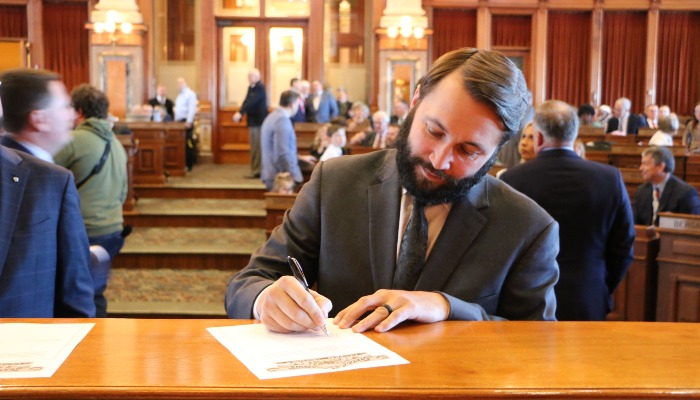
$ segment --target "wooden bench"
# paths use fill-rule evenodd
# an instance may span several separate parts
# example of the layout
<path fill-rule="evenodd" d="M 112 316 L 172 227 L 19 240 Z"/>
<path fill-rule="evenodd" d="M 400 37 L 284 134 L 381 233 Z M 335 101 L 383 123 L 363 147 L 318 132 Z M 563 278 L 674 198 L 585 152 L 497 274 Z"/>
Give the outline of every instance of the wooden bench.
<path fill-rule="evenodd" d="M 290 194 L 282 194 L 270 192 L 266 192 L 264 195 L 265 199 L 265 206 L 267 213 L 265 224 L 265 229 L 268 239 L 273 229 L 282 223 L 286 210 L 290 209 L 294 203 L 297 195 L 296 193 Z"/>

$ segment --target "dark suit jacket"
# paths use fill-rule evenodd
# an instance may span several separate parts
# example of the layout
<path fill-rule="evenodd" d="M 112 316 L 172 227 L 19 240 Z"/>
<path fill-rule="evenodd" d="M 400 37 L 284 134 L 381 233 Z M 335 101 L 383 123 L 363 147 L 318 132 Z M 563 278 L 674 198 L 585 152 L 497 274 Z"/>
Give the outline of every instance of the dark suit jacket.
<path fill-rule="evenodd" d="M 659 200 L 659 211 L 689 214 L 700 214 L 700 199 L 695 188 L 689 185 L 671 174 L 665 186 Z M 634 219 L 636 224 L 645 225 L 658 225 L 658 216 L 656 221 L 652 221 L 653 213 L 652 200 L 653 185 L 649 182 L 645 182 L 637 188 L 635 193 L 634 208 Z"/>
<path fill-rule="evenodd" d="M 313 95 L 310 95 L 306 100 L 305 106 L 306 110 L 306 117 L 308 122 L 316 122 L 325 123 L 330 122 L 330 120 L 338 115 L 338 106 L 335 97 L 329 91 L 323 91 L 319 103 L 318 109 L 315 109 L 313 105 Z"/>
<path fill-rule="evenodd" d="M 631 134 L 635 135 L 638 133 L 638 129 L 643 126 L 642 118 L 638 114 L 630 113 L 629 117 L 627 121 L 627 134 Z M 612 117 L 608 122 L 606 133 L 609 133 L 618 130 L 619 122 L 618 118 Z"/>
<path fill-rule="evenodd" d="M 541 152 L 535 159 L 508 169 L 501 177 L 501 179 L 542 206 L 560 224 L 560 252 L 557 258 L 560 267 L 561 277 L 555 288 L 558 305 L 556 315 L 558 320 L 604 320 L 612 305 L 612 293 L 626 272 L 632 259 L 635 234 L 630 201 L 619 171 L 615 168 L 582 159 L 572 151 L 563 149 L 554 149 Z"/>
<path fill-rule="evenodd" d="M 170 119 L 166 119 L 163 115 L 164 120 L 173 121 L 174 119 L 174 111 L 173 109 L 174 105 L 173 101 L 167 98 L 165 100 L 165 104 L 163 104 L 159 103 L 157 97 L 155 97 L 148 100 L 148 104 L 152 106 L 153 107 L 159 106 L 161 107 L 165 107 L 167 115 Z"/>
<path fill-rule="evenodd" d="M 258 82 L 252 87 L 249 86 L 246 97 L 239 111 L 242 114 L 247 114 L 247 126 L 252 127 L 260 127 L 268 113 L 267 94 L 264 86 L 262 82 Z"/>
<path fill-rule="evenodd" d="M 20 143 L 15 140 L 8 134 L 5 134 L 0 140 L 0 144 L 3 146 L 16 150 L 29 154 L 32 154 L 31 151 Z"/>
<path fill-rule="evenodd" d="M 384 288 L 391 288 L 396 262 L 401 191 L 396 164 L 396 149 L 377 151 L 364 155 L 335 158 L 316 165 L 309 182 L 302 187 L 291 210 L 286 213 L 283 223 L 273 231 L 268 242 L 255 251 L 248 266 L 233 277 L 229 284 L 225 304 L 230 318 L 251 318 L 254 300 L 262 290 L 281 276 L 291 274 L 286 256 L 298 257 L 310 285 L 317 284 L 319 292 L 333 302 L 332 316 L 363 296 Z M 554 318 L 555 301 L 553 288 L 559 274 L 555 259 L 558 249 L 558 230 L 556 222 L 533 202 L 489 175 L 472 188 L 467 196 L 453 205 L 415 288 L 420 291 L 438 291 L 444 294 L 451 307 L 449 319 L 460 320 L 518 319 L 523 320 L 550 320 Z"/>
<path fill-rule="evenodd" d="M 57 317 L 95 317 L 92 280 L 89 270 L 89 248 L 87 236 L 80 212 L 78 194 L 72 174 L 65 169 L 42 161 L 30 155 L 0 146 L 0 317 L 46 318 Z"/>

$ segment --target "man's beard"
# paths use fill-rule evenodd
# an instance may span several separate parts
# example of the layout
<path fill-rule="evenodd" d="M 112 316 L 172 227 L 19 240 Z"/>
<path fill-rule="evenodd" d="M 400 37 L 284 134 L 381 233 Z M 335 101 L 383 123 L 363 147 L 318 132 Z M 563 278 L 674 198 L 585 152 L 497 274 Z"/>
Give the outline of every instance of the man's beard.
<path fill-rule="evenodd" d="M 412 108 L 401 126 L 396 142 L 397 153 L 396 160 L 401 185 L 413 196 L 419 201 L 427 205 L 453 203 L 464 198 L 472 187 L 481 181 L 495 163 L 501 146 L 500 142 L 490 159 L 473 175 L 462 179 L 456 179 L 445 172 L 434 168 L 430 162 L 424 162 L 420 157 L 412 156 L 408 139 L 417 106 Z M 422 167 L 445 181 L 441 186 L 434 187 L 422 177 L 418 177 L 417 166 Z"/>

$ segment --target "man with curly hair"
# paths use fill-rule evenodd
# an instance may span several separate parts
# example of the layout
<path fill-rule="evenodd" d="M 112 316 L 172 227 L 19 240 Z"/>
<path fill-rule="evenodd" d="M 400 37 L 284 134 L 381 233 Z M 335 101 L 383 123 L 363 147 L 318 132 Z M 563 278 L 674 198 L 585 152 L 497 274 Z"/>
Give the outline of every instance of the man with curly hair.
<path fill-rule="evenodd" d="M 124 243 L 122 206 L 127 196 L 127 156 L 124 148 L 111 130 L 112 124 L 108 119 L 109 101 L 103 92 L 87 84 L 82 84 L 71 91 L 71 100 L 77 116 L 77 125 L 73 132 L 73 141 L 61 150 L 55 157 L 56 163 L 73 171 L 81 202 L 81 213 L 86 227 L 90 245 L 100 245 L 110 254 L 110 261 L 118 254 Z M 91 267 L 95 294 L 95 302 L 97 309 L 97 317 L 106 317 L 106 301 L 104 294 L 109 276 L 109 263 L 100 263 Z"/>

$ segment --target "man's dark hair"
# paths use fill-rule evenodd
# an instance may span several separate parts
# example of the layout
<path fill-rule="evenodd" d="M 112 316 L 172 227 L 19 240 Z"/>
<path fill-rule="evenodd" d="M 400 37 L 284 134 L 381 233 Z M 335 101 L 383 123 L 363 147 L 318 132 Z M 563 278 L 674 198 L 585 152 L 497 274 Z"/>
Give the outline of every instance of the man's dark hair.
<path fill-rule="evenodd" d="M 563 142 L 574 142 L 578 133 L 579 121 L 575 109 L 567 103 L 557 100 L 548 100 L 537 107 L 533 121 L 537 130 L 543 133 L 547 137 L 556 141 Z"/>
<path fill-rule="evenodd" d="M 21 131 L 27 126 L 29 114 L 33 111 L 46 108 L 53 98 L 49 90 L 49 82 L 60 81 L 59 75 L 45 70 L 36 70 L 25 68 L 9 70 L 0 75 L 0 101 L 3 106 L 3 126 L 6 131 L 14 133 Z"/>
<path fill-rule="evenodd" d="M 298 80 L 298 78 L 292 78 L 290 81 L 290 87 L 293 87 L 294 85 Z"/>
<path fill-rule="evenodd" d="M 108 115 L 109 105 L 109 100 L 103 92 L 88 84 L 82 84 L 74 88 L 71 94 L 71 100 L 74 108 L 77 112 L 81 113 L 84 118 L 93 118 L 106 119 Z"/>
<path fill-rule="evenodd" d="M 584 104 L 578 107 L 578 117 L 582 117 L 583 115 L 587 115 L 594 116 L 595 114 L 595 109 L 592 105 L 588 104 Z"/>
<path fill-rule="evenodd" d="M 663 162 L 664 164 L 664 172 L 668 173 L 672 173 L 675 168 L 675 159 L 672 152 L 668 148 L 661 146 L 656 146 L 647 148 L 643 151 L 642 156 L 650 155 L 655 165 L 657 166 Z"/>
<path fill-rule="evenodd" d="M 455 71 L 460 71 L 463 85 L 467 91 L 476 101 L 486 105 L 498 116 L 504 127 L 504 135 L 500 143 L 504 143 L 520 130 L 523 124 L 523 120 L 531 103 L 531 96 L 528 90 L 522 73 L 517 66 L 501 53 L 494 51 L 480 50 L 472 48 L 463 48 L 446 53 L 438 58 L 424 77 L 419 81 L 419 101 L 425 98 L 439 83 L 443 79 Z"/>
<path fill-rule="evenodd" d="M 283 107 L 288 107 L 292 105 L 298 99 L 299 95 L 299 94 L 291 90 L 287 90 L 282 93 L 280 97 L 280 106 Z"/>

